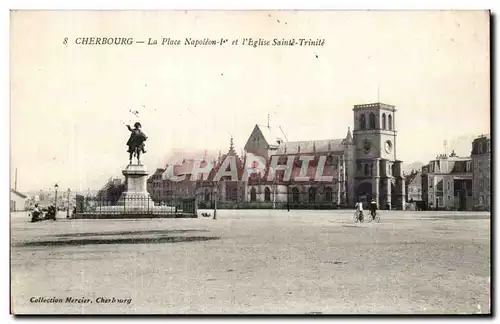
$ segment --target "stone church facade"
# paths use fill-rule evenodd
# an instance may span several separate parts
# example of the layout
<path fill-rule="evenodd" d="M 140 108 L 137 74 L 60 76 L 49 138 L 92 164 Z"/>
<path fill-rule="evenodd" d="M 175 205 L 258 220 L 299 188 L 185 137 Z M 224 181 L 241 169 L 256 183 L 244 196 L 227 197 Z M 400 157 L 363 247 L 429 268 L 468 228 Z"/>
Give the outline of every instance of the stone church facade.
<path fill-rule="evenodd" d="M 397 146 L 396 111 L 394 106 L 381 103 L 354 105 L 353 111 L 354 127 L 352 131 L 349 127 L 345 138 L 290 142 L 284 140 L 283 134 L 279 128 L 268 126 L 256 125 L 249 137 L 244 148 L 244 156 L 240 157 L 235 153 L 231 140 L 230 151 L 218 160 L 214 169 L 206 179 L 201 179 L 197 184 L 198 198 L 207 208 L 211 208 L 216 198 L 221 208 L 334 208 L 338 206 L 351 207 L 359 200 L 367 203 L 375 199 L 381 209 L 402 208 L 405 204 L 405 183 L 402 171 L 402 161 L 397 159 L 396 150 Z M 217 182 L 213 181 L 214 175 L 227 156 L 233 156 L 237 162 L 238 174 L 241 180 L 233 181 L 224 178 Z M 265 161 L 258 173 L 251 174 L 247 179 L 241 178 L 249 163 L 248 158 L 251 155 L 263 157 Z M 290 180 L 284 178 L 285 170 L 275 171 L 276 176 L 270 181 L 268 177 L 269 172 L 291 161 L 293 156 L 293 163 Z M 316 181 L 314 176 L 318 165 L 324 165 L 322 175 L 331 177 L 329 181 Z M 303 175 L 302 163 L 308 163 L 307 174 L 311 181 L 295 181 Z M 270 165 L 273 158 L 278 160 L 277 165 Z"/>

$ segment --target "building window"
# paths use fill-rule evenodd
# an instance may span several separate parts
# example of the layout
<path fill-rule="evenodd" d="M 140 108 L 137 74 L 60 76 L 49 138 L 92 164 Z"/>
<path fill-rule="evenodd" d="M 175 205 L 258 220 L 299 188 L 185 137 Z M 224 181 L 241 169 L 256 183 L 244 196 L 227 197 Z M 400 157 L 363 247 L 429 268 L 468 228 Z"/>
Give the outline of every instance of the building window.
<path fill-rule="evenodd" d="M 394 177 L 395 173 L 395 166 L 393 163 L 391 166 L 391 175 L 393 175 Z"/>
<path fill-rule="evenodd" d="M 384 112 L 382 115 L 382 129 L 386 130 L 384 129 L 386 129 L 386 116 Z"/>
<path fill-rule="evenodd" d="M 316 193 L 317 191 L 315 187 L 310 187 L 309 190 L 309 201 L 311 202 L 315 202 L 316 200 Z"/>
<path fill-rule="evenodd" d="M 360 119 L 360 125 L 359 125 L 361 130 L 367 129 L 366 128 L 366 122 L 365 115 L 363 114 L 361 114 Z"/>
<path fill-rule="evenodd" d="M 447 186 L 448 184 L 448 191 L 451 191 L 451 181 L 448 181 Z"/>
<path fill-rule="evenodd" d="M 370 165 L 366 164 L 364 166 L 364 172 L 365 176 L 368 176 L 369 174 L 369 166 Z"/>
<path fill-rule="evenodd" d="M 369 118 L 369 123 L 370 129 L 374 129 L 376 128 L 376 124 L 375 115 L 374 113 L 370 113 Z"/>
<path fill-rule="evenodd" d="M 365 114 L 361 114 L 361 116 L 359 118 L 359 129 L 364 130 L 362 129 L 366 129 L 366 121 Z"/>
<path fill-rule="evenodd" d="M 442 197 L 438 197 L 436 198 L 437 202 L 437 206 L 439 207 L 443 207 L 443 201 Z"/>
<path fill-rule="evenodd" d="M 210 196 L 208 190 L 209 189 L 205 189 L 204 198 L 205 201 L 209 201 L 210 200 Z"/>
<path fill-rule="evenodd" d="M 333 191 L 331 187 L 327 187 L 325 193 L 325 200 L 328 202 L 332 202 L 333 200 Z"/>
<path fill-rule="evenodd" d="M 253 202 L 257 201 L 256 200 L 256 190 L 255 188 L 251 188 L 250 195 L 250 200 Z"/>
<path fill-rule="evenodd" d="M 472 162 L 468 161 L 466 163 L 466 172 L 471 172 L 471 163 Z"/>
<path fill-rule="evenodd" d="M 268 202 L 271 200 L 271 191 L 268 186 L 267 188 L 266 186 L 265 191 L 265 195 L 264 199 L 267 203 Z"/>
<path fill-rule="evenodd" d="M 389 114 L 388 117 L 388 129 L 391 130 L 393 129 L 393 124 L 392 115 Z"/>

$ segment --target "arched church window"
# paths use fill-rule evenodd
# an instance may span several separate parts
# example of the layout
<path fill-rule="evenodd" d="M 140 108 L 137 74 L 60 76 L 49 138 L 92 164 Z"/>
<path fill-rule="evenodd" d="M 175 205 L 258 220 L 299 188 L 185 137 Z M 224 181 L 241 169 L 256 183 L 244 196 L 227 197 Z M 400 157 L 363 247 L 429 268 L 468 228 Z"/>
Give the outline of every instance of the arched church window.
<path fill-rule="evenodd" d="M 310 187 L 309 190 L 309 202 L 315 202 L 316 198 L 316 195 L 317 191 L 315 187 Z"/>
<path fill-rule="evenodd" d="M 333 200 L 333 191 L 331 187 L 327 187 L 325 193 L 325 200 L 328 202 L 332 202 Z"/>
<path fill-rule="evenodd" d="M 264 199 L 267 203 L 268 202 L 271 200 L 271 191 L 268 186 L 267 188 L 266 186 L 265 191 L 265 195 Z"/>
<path fill-rule="evenodd" d="M 386 115 L 384 112 L 382 115 L 382 129 L 386 130 L 384 129 L 386 129 Z"/>
<path fill-rule="evenodd" d="M 250 194 L 250 200 L 253 202 L 257 201 L 256 200 L 256 189 L 254 188 L 252 188 Z"/>
<path fill-rule="evenodd" d="M 390 115 L 388 115 L 388 129 L 391 130 L 392 130 L 393 126 L 392 116 Z"/>
<path fill-rule="evenodd" d="M 294 203 L 298 203 L 299 201 L 299 190 L 295 187 L 293 187 L 292 190 L 292 202 Z"/>
<path fill-rule="evenodd" d="M 377 128 L 374 126 L 376 126 L 375 115 L 374 113 L 370 113 L 369 118 L 369 129 L 373 129 Z"/>
<path fill-rule="evenodd" d="M 366 119 L 364 114 L 363 113 L 360 117 L 360 125 L 359 125 L 361 130 L 367 129 L 366 128 Z"/>

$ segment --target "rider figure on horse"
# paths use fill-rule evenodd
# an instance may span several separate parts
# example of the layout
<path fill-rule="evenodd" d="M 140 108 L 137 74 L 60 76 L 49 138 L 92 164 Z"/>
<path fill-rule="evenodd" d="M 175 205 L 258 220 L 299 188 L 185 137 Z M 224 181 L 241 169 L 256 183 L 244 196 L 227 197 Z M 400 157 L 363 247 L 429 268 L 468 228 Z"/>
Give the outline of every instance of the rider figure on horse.
<path fill-rule="evenodd" d="M 144 141 L 145 143 L 147 137 L 141 130 L 142 125 L 138 122 L 134 123 L 134 128 L 131 128 L 129 124 L 127 127 L 131 133 L 130 137 L 127 143 L 128 148 L 127 152 L 130 154 L 129 157 L 130 163 L 132 163 L 132 157 L 135 152 L 139 161 L 139 156 L 141 152 L 146 154 Z"/>

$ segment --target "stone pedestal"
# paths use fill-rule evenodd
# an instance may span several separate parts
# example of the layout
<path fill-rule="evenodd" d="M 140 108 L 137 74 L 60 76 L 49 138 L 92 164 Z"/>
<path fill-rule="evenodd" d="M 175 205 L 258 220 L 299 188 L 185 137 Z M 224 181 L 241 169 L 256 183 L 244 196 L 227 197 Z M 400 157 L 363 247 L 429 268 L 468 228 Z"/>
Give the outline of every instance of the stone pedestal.
<path fill-rule="evenodd" d="M 118 202 L 118 206 L 133 207 L 144 207 L 149 208 L 154 206 L 154 203 L 150 196 L 149 192 L 147 190 L 147 181 L 148 173 L 146 167 L 143 165 L 139 165 L 129 164 L 126 169 L 121 172 L 125 177 L 126 186 L 126 190 L 122 194 Z"/>

